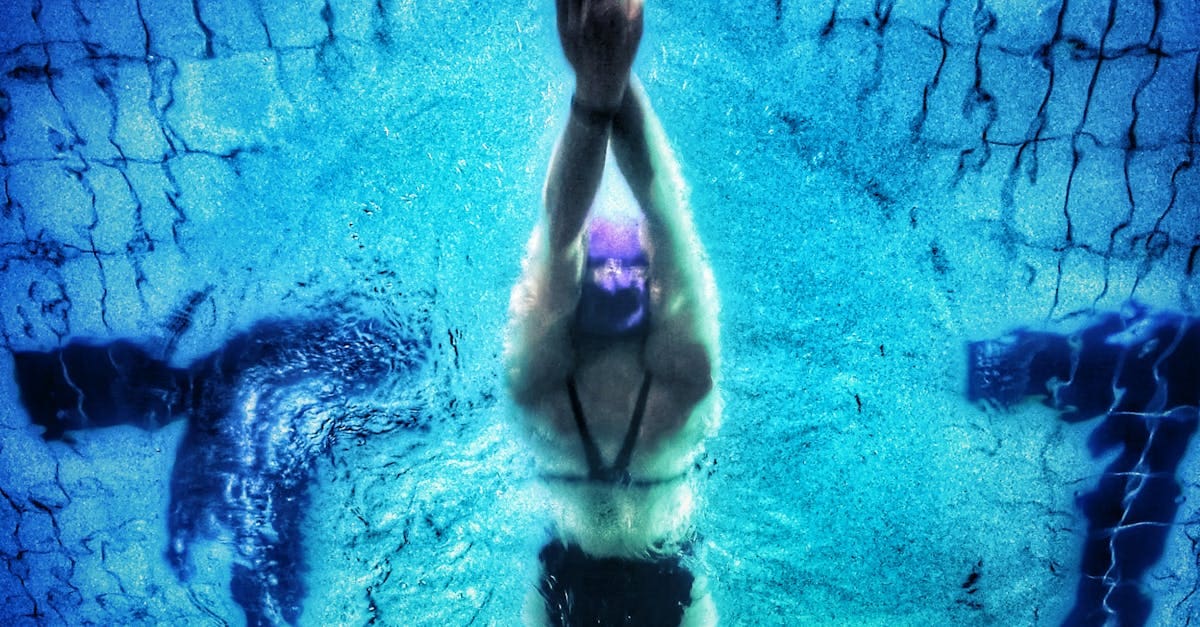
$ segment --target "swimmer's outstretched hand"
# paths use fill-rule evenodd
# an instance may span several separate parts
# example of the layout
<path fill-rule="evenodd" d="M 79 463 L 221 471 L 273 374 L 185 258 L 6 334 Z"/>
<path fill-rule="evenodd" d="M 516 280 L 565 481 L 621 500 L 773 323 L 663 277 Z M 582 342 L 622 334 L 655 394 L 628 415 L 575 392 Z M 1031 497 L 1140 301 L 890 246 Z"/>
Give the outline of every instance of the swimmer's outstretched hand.
<path fill-rule="evenodd" d="M 621 105 L 628 82 L 630 70 L 641 39 L 643 27 L 643 0 L 556 0 L 558 31 L 565 56 L 576 73 L 576 102 L 590 109 L 614 111 Z"/>

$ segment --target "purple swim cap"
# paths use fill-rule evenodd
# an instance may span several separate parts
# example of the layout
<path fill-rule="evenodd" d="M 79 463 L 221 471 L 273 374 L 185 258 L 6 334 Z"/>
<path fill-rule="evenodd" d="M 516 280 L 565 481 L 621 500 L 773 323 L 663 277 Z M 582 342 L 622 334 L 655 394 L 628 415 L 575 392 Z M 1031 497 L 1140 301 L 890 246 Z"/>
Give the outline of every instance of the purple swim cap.
<path fill-rule="evenodd" d="M 606 337 L 622 337 L 640 334 L 648 328 L 649 295 L 647 283 L 648 256 L 641 243 L 640 228 L 636 222 L 617 222 L 602 218 L 594 218 L 588 227 L 587 254 L 576 320 L 576 330 L 583 335 Z"/>
<path fill-rule="evenodd" d="M 588 227 L 587 254 L 589 260 L 616 259 L 628 262 L 647 258 L 641 243 L 640 225 L 634 221 L 619 222 L 600 217 L 592 219 Z"/>

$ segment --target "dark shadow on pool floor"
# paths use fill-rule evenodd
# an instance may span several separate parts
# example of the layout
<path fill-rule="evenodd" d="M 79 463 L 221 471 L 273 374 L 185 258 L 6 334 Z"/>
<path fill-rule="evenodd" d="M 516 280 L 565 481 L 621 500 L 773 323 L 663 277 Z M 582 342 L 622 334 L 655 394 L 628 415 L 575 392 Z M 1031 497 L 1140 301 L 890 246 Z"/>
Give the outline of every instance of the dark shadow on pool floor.
<path fill-rule="evenodd" d="M 1129 304 L 1121 313 L 1105 313 L 1074 334 L 1064 335 L 1018 329 L 998 339 L 969 343 L 968 399 L 1008 407 L 1028 396 L 1041 396 L 1047 404 L 1061 410 L 1063 421 L 1075 422 L 1104 417 L 1088 439 L 1089 452 L 1097 459 L 1119 448 L 1117 456 L 1103 472 L 1094 490 L 1078 497 L 1077 504 L 1089 523 L 1082 552 L 1081 577 L 1074 605 L 1063 624 L 1069 626 L 1102 626 L 1112 619 L 1122 626 L 1147 625 L 1154 603 L 1140 588 L 1147 571 L 1161 559 L 1180 504 L 1181 486 L 1175 474 L 1197 427 L 1200 402 L 1200 326 L 1194 317 Z"/>
<path fill-rule="evenodd" d="M 171 482 L 167 558 L 180 580 L 190 578 L 189 549 L 198 537 L 211 537 L 222 527 L 232 532 L 236 550 L 230 587 L 234 600 L 244 609 L 248 625 L 296 624 L 305 598 L 302 522 L 309 505 L 309 490 L 316 461 L 337 434 L 361 432 L 364 426 L 340 411 L 347 401 L 368 396 L 382 384 L 406 381 L 425 361 L 430 344 L 428 332 L 408 333 L 380 320 L 335 318 L 315 320 L 267 320 L 231 337 L 222 347 L 185 367 L 173 367 L 143 344 L 125 339 L 108 342 L 78 339 L 50 352 L 14 352 L 15 371 L 23 405 L 48 441 L 69 438 L 78 430 L 127 424 L 150 430 L 184 418 L 189 422 L 176 456 Z M 411 424 L 395 423 L 390 428 L 416 428 L 418 419 L 410 417 Z"/>

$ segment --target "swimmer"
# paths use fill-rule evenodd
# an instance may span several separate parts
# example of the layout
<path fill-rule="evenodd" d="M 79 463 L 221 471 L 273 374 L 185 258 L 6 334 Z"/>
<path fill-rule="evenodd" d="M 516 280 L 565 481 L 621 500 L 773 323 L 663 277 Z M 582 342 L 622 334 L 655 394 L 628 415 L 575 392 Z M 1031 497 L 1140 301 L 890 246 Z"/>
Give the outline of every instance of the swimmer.
<path fill-rule="evenodd" d="M 541 578 L 525 609 L 528 625 L 707 625 L 716 623 L 716 613 L 703 576 L 689 568 L 695 545 L 690 518 L 696 497 L 692 470 L 705 440 L 718 426 L 721 402 L 713 381 L 718 367 L 717 299 L 713 278 L 684 199 L 684 184 L 663 130 L 630 70 L 642 33 L 642 0 L 557 0 L 557 22 L 562 48 L 577 77 L 569 118 L 553 155 L 545 190 L 545 212 L 529 241 L 522 277 L 512 291 L 505 359 L 507 381 L 551 502 L 553 539 L 540 551 Z M 611 153 L 619 171 L 606 167 Z"/>

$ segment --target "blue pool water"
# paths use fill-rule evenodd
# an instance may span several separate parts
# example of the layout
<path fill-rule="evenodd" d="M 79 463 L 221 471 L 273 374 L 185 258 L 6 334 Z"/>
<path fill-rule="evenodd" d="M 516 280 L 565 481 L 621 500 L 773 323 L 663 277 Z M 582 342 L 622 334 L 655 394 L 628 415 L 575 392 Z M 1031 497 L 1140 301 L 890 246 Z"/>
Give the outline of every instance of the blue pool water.
<path fill-rule="evenodd" d="M 635 67 L 677 151 L 721 294 L 723 426 L 703 458 L 699 547 L 723 623 L 734 625 L 1060 625 L 1074 604 L 1090 521 L 1076 498 L 1096 492 L 1117 452 L 1091 453 L 1096 421 L 1065 422 L 1056 408 L 1026 400 L 1001 409 L 967 402 L 967 345 L 1020 327 L 1069 334 L 1130 301 L 1194 316 L 1200 303 L 1200 4 L 1195 0 L 850 1 L 744 0 L 715 3 L 649 0 L 646 35 Z M 513 625 L 533 581 L 545 529 L 544 500 L 499 377 L 506 306 L 572 89 L 548 2 L 281 0 L 13 0 L 0 6 L 0 334 L 11 355 L 122 341 L 182 373 L 243 353 L 235 388 L 306 418 L 303 473 L 280 478 L 304 507 L 272 509 L 303 533 L 303 624 Z M 151 424 L 84 428 L 47 441 L 21 404 L 13 358 L 0 362 L 0 621 L 4 624 L 240 624 L 246 619 L 230 588 L 237 543 L 256 538 L 212 502 L 255 491 L 228 469 L 180 483 L 224 462 L 229 446 L 198 437 L 190 408 Z M 1186 450 L 1175 471 L 1182 493 L 1159 560 L 1140 578 L 1157 626 L 1200 621 L 1200 459 Z M 369 389 L 356 389 L 314 345 L 344 335 L 347 358 L 380 365 Z M 169 558 L 176 505 L 185 504 L 199 533 L 189 545 L 190 577 L 181 582 Z M 281 440 L 262 430 L 243 433 L 247 452 Z M 378 346 L 419 348 L 419 360 L 379 356 Z M 238 415 L 257 415 L 241 396 Z"/>

